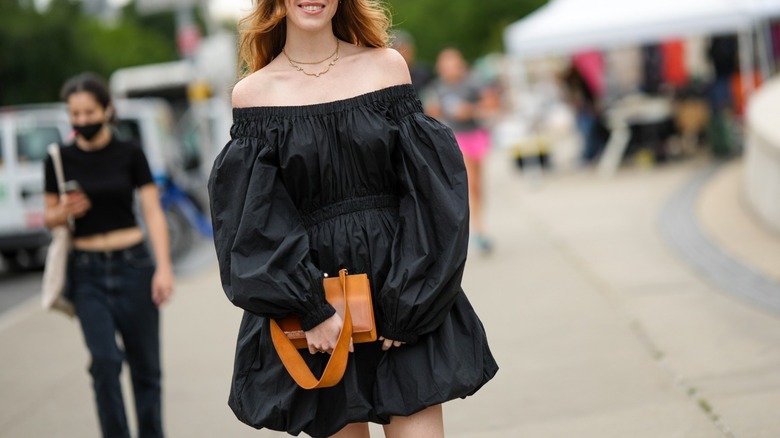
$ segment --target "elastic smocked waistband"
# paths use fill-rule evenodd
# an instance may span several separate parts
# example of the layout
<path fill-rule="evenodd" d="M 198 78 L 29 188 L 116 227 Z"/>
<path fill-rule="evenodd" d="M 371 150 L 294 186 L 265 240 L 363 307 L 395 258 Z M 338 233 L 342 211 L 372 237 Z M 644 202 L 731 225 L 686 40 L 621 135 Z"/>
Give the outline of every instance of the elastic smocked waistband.
<path fill-rule="evenodd" d="M 314 211 L 301 215 L 302 222 L 306 228 L 308 228 L 338 216 L 366 210 L 388 208 L 397 208 L 399 205 L 399 198 L 394 195 L 372 195 L 368 196 L 347 199 L 324 207 Z"/>
<path fill-rule="evenodd" d="M 145 242 L 142 242 L 126 248 L 108 251 L 91 251 L 76 249 L 72 249 L 72 256 L 88 257 L 94 259 L 106 260 L 123 259 L 134 259 L 149 253 Z"/>

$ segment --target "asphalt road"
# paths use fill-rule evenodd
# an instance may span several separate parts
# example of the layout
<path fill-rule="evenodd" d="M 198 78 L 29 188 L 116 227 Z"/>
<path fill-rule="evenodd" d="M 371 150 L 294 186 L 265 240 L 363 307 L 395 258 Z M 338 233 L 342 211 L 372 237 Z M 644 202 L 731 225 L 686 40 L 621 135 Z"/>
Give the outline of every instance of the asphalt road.
<path fill-rule="evenodd" d="M 15 273 L 9 271 L 5 265 L 0 260 L 0 317 L 12 309 L 20 305 L 35 296 L 40 291 L 41 275 L 41 271 Z"/>

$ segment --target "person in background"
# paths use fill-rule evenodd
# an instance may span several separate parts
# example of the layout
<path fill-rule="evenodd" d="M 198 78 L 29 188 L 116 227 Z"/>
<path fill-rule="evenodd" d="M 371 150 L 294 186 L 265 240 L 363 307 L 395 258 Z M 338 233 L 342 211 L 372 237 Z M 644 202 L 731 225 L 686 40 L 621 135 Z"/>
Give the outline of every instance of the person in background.
<path fill-rule="evenodd" d="M 446 48 L 439 53 L 436 63 L 437 79 L 433 81 L 424 96 L 425 108 L 426 113 L 440 120 L 452 129 L 463 156 L 468 176 L 470 214 L 474 242 L 483 253 L 489 253 L 492 249 L 492 242 L 487 236 L 483 219 L 483 185 L 482 180 L 483 160 L 490 148 L 491 139 L 488 131 L 479 123 L 484 109 L 484 103 L 496 99 L 485 99 L 489 88 L 484 87 L 469 74 L 468 66 L 460 51 L 454 48 Z"/>
<path fill-rule="evenodd" d="M 583 141 L 583 147 L 581 155 L 581 162 L 586 165 L 592 163 L 603 151 L 606 141 L 602 133 L 604 129 L 601 125 L 599 113 L 599 106 L 595 91 L 574 63 L 563 72 L 561 80 L 563 84 L 567 100 L 574 110 L 576 117 L 576 124 Z"/>
<path fill-rule="evenodd" d="M 493 377 L 499 368 L 489 350 L 486 333 L 461 287 L 468 245 L 468 213 L 466 171 L 451 130 L 424 114 L 411 82 L 407 64 L 398 52 L 388 48 L 388 12 L 375 0 L 321 0 L 315 3 L 289 0 L 259 0 L 241 25 L 240 58 L 248 73 L 234 86 L 231 139 L 215 160 L 209 181 L 215 247 L 225 295 L 245 312 L 239 331 L 229 405 L 240 420 L 252 426 L 317 437 L 368 438 L 370 422 L 382 424 L 388 438 L 444 437 L 442 403 L 473 394 Z M 325 368 L 344 322 L 324 296 L 323 275 L 335 276 L 342 267 L 352 274 L 366 273 L 370 281 L 378 341 L 354 344 L 342 379 L 333 387 L 310 390 L 301 389 L 285 370 L 272 344 L 269 320 L 295 314 L 299 319 L 309 348 L 303 359 L 316 372 Z"/>
<path fill-rule="evenodd" d="M 739 142 L 734 140 L 739 136 L 735 134 L 736 119 L 743 108 L 743 100 L 739 93 L 735 93 L 731 83 L 740 77 L 739 70 L 739 37 L 733 33 L 723 35 L 716 35 L 711 38 L 707 53 L 714 71 L 714 77 L 708 91 L 710 114 L 707 130 L 708 143 L 712 152 L 715 156 L 728 156 L 739 149 Z M 754 75 L 751 71 L 748 75 Z"/>
<path fill-rule="evenodd" d="M 73 302 L 91 358 L 90 368 L 102 437 L 130 437 L 120 382 L 122 363 L 127 360 L 130 370 L 140 437 L 164 437 L 162 420 L 159 309 L 172 295 L 174 284 L 166 223 L 158 192 L 142 149 L 138 144 L 120 141 L 112 134 L 111 125 L 115 115 L 108 88 L 102 78 L 89 72 L 68 79 L 61 92 L 75 132 L 73 143 L 59 147 L 64 177 L 71 191 L 60 197 L 52 159 L 48 158 L 45 164 L 45 221 L 48 228 L 72 223 L 73 247 L 69 260 L 67 296 Z M 154 255 L 153 260 L 145 243 L 145 237 L 136 220 L 133 208 L 136 194 L 140 202 Z M 117 334 L 121 337 L 123 349 L 117 345 Z"/>
<path fill-rule="evenodd" d="M 708 49 L 707 54 L 712 64 L 714 72 L 714 79 L 710 89 L 710 100 L 711 110 L 713 114 L 718 114 L 725 110 L 733 110 L 734 103 L 734 99 L 731 92 L 731 83 L 732 79 L 739 69 L 738 48 L 738 36 L 731 34 L 725 35 L 717 35 L 712 37 Z"/>
<path fill-rule="evenodd" d="M 428 67 L 417 60 L 416 55 L 416 47 L 414 39 L 411 34 L 403 30 L 395 30 L 392 35 L 391 39 L 392 43 L 392 47 L 400 53 L 406 62 L 410 72 L 412 84 L 420 98 L 424 90 L 434 78 L 432 71 Z"/>

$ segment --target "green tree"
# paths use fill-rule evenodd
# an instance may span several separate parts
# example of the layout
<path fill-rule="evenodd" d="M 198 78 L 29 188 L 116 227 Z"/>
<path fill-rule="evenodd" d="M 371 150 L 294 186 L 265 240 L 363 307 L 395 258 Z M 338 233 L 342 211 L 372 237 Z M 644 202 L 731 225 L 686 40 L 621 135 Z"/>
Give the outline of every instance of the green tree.
<path fill-rule="evenodd" d="M 116 70 L 120 68 L 144 64 L 172 61 L 178 58 L 175 43 L 172 36 L 144 27 L 142 23 L 131 19 L 123 19 L 117 25 L 108 27 L 97 21 L 93 20 L 87 21 L 75 31 L 78 40 L 85 43 L 84 49 L 90 56 L 88 69 L 95 71 L 107 77 Z"/>
<path fill-rule="evenodd" d="M 547 0 L 523 0 L 505 1 L 485 0 L 481 1 L 467 0 L 389 0 L 394 27 L 406 30 L 414 36 L 419 58 L 431 63 L 442 48 L 452 46 L 459 48 L 467 58 L 472 59 L 489 53 L 503 51 L 503 32 L 506 26 L 547 3 Z"/>
<path fill-rule="evenodd" d="M 159 29 L 166 19 L 160 18 L 157 26 L 132 16 L 122 16 L 116 23 L 110 24 L 84 14 L 79 1 L 71 0 L 52 0 L 46 11 L 38 11 L 31 1 L 3 0 L 0 4 L 0 105 L 53 101 L 58 100 L 59 89 L 64 80 L 78 72 L 91 70 L 108 78 L 116 69 L 134 65 L 175 60 L 178 56 L 173 35 Z M 169 16 L 169 20 L 173 29 L 173 17 Z"/>
<path fill-rule="evenodd" d="M 52 100 L 57 95 L 58 87 L 53 81 L 72 72 L 71 67 L 80 63 L 71 29 L 73 21 L 78 19 L 80 12 L 78 6 L 65 0 L 54 0 L 46 14 L 40 13 L 31 5 L 26 3 L 19 3 L 17 8 L 10 8 L 0 16 L 0 101 L 5 104 Z"/>
<path fill-rule="evenodd" d="M 60 86 L 66 78 L 81 71 L 90 70 L 107 77 L 118 68 L 136 65 L 174 60 L 178 58 L 175 39 L 175 21 L 172 13 L 138 16 L 133 2 L 124 7 L 115 23 L 109 24 L 84 14 L 79 0 L 52 0 L 46 11 L 37 11 L 32 0 L 0 0 L 0 105 L 57 100 Z M 485 54 L 502 50 L 502 37 L 505 26 L 543 5 L 547 0 L 484 1 L 464 0 L 386 0 L 391 6 L 395 27 L 407 30 L 415 37 L 419 58 L 432 63 L 440 49 L 450 45 L 460 48 L 468 59 L 472 59 Z"/>

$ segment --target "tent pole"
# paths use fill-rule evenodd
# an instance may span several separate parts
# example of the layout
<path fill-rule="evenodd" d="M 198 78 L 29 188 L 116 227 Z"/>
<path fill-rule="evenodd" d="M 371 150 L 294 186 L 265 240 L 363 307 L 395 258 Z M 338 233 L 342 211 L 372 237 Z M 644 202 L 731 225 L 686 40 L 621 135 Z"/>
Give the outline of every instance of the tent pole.
<path fill-rule="evenodd" d="M 773 75 L 775 67 L 772 51 L 771 29 L 768 20 L 761 20 L 757 34 L 758 42 L 759 46 L 758 51 L 762 74 L 762 78 L 766 80 Z"/>
<path fill-rule="evenodd" d="M 743 98 L 743 102 L 746 104 L 749 97 L 752 93 L 754 87 L 753 74 L 753 60 L 752 29 L 749 29 L 740 33 L 738 38 L 739 50 L 740 78 Z"/>

